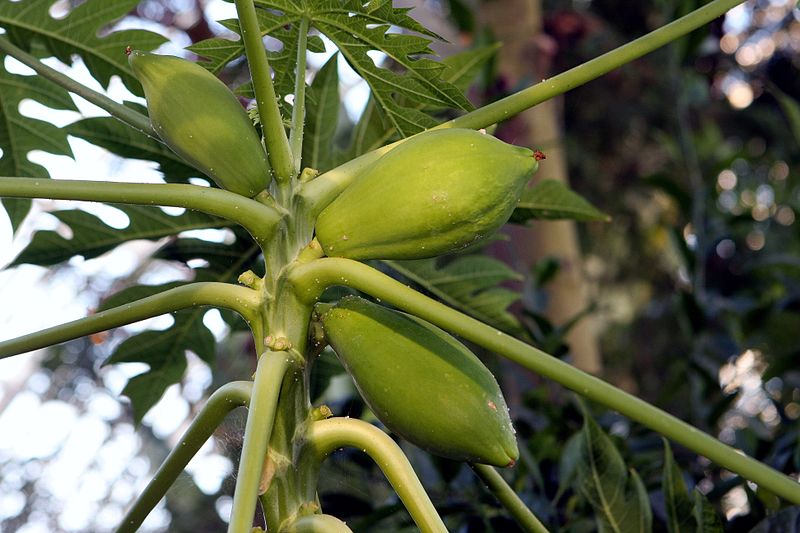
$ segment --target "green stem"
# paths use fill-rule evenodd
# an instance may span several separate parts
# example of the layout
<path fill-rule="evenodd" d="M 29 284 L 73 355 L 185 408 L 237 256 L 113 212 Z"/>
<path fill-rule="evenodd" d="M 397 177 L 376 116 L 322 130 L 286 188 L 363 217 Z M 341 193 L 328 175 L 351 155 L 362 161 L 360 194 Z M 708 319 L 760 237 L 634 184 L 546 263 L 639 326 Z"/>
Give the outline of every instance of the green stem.
<path fill-rule="evenodd" d="M 250 402 L 234 495 L 233 507 L 227 533 L 247 533 L 251 531 L 258 496 L 259 484 L 261 478 L 268 445 L 275 417 L 283 377 L 290 365 L 290 360 L 286 352 L 275 352 L 267 350 L 259 358 L 253 386 L 253 394 Z"/>
<path fill-rule="evenodd" d="M 405 455 L 397 444 L 385 433 L 376 427 L 361 420 L 339 417 L 315 422 L 310 425 L 307 436 L 309 442 L 314 448 L 320 461 L 334 451 L 344 446 L 360 449 L 366 453 L 377 463 L 408 510 L 417 525 L 423 533 L 434 532 L 447 532 L 447 530 Z"/>
<path fill-rule="evenodd" d="M 189 462 L 213 433 L 227 414 L 235 408 L 245 405 L 249 402 L 252 388 L 252 382 L 239 381 L 226 384 L 213 393 L 177 444 L 162 463 L 155 475 L 127 513 L 118 528 L 116 533 L 134 533 L 181 473 Z"/>
<path fill-rule="evenodd" d="M 111 202 L 140 205 L 181 207 L 222 217 L 243 226 L 259 244 L 263 245 L 268 241 L 281 218 L 276 210 L 258 202 L 224 190 L 187 184 L 141 183 L 128 183 L 79 180 L 59 180 L 12 177 L 0 177 L 0 197 L 19 198 L 41 198 L 101 202 Z"/>
<path fill-rule="evenodd" d="M 695 30 L 721 16 L 745 0 L 713 0 L 713 1 L 678 19 L 641 37 L 547 80 L 471 112 L 437 126 L 437 128 L 455 127 L 476 129 L 484 128 L 507 119 L 540 103 L 580 86 L 653 51 Z"/>
<path fill-rule="evenodd" d="M 113 117 L 141 132 L 160 141 L 147 116 L 119 103 L 100 93 L 91 89 L 43 63 L 36 57 L 15 46 L 7 38 L 0 38 L 0 51 L 4 52 L 32 69 L 38 74 L 44 78 L 79 96 L 106 111 Z"/>
<path fill-rule="evenodd" d="M 305 79 L 306 69 L 307 43 L 307 37 L 309 26 L 309 20 L 304 16 L 300 21 L 296 67 L 296 71 L 293 112 L 292 113 L 292 125 L 289 142 L 293 157 L 293 175 L 299 175 L 301 168 L 302 151 L 304 134 L 305 112 L 305 95 L 306 83 Z"/>
<path fill-rule="evenodd" d="M 12 339 L 0 342 L 0 359 L 61 343 L 69 340 L 103 331 L 182 309 L 200 306 L 210 306 L 230 309 L 240 314 L 251 325 L 257 313 L 260 296 L 255 290 L 230 284 L 217 282 L 196 282 L 167 290 L 139 300 L 94 314 L 87 317 Z"/>
<path fill-rule="evenodd" d="M 523 502 L 512 488 L 507 484 L 505 480 L 492 466 L 474 463 L 470 463 L 470 467 L 486 485 L 489 490 L 494 494 L 497 499 L 512 515 L 523 530 L 532 533 L 549 533 L 546 528 Z"/>
<path fill-rule="evenodd" d="M 286 527 L 281 529 L 281 533 L 352 533 L 352 531 L 344 522 L 333 516 L 324 514 L 316 514 L 303 517 L 293 522 Z"/>
<path fill-rule="evenodd" d="M 795 504 L 800 504 L 800 483 L 724 444 L 690 425 L 646 402 L 477 320 L 425 296 L 367 265 L 351 260 L 339 258 L 325 258 L 296 267 L 290 274 L 296 293 L 306 298 L 317 299 L 328 286 L 343 285 L 365 292 L 509 359 L 545 377 L 552 379 L 574 391 L 632 419 L 778 495 Z"/>
<path fill-rule="evenodd" d="M 264 134 L 266 147 L 270 163 L 275 173 L 276 181 L 285 182 L 289 180 L 292 174 L 292 155 L 286 134 L 272 79 L 268 60 L 262 40 L 262 36 L 253 0 L 235 0 L 235 4 L 238 15 L 242 38 L 252 77 L 258 111 Z"/>

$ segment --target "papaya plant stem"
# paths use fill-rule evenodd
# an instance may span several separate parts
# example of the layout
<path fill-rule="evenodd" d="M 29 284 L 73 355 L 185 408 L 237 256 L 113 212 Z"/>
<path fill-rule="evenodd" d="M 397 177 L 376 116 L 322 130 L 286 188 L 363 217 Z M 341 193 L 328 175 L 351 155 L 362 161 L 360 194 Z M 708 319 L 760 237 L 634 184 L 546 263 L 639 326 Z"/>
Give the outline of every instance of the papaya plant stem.
<path fill-rule="evenodd" d="M 306 437 L 313 447 L 320 461 L 337 449 L 346 446 L 360 449 L 369 455 L 382 470 L 419 528 L 423 533 L 438 532 L 447 532 L 446 528 L 405 455 L 397 444 L 385 433 L 369 423 L 356 419 L 338 417 L 315 422 L 310 425 Z"/>
<path fill-rule="evenodd" d="M 328 286 L 344 285 L 364 292 L 434 324 L 511 360 L 580 394 L 622 414 L 661 434 L 737 474 L 796 504 L 800 504 L 800 483 L 724 444 L 707 434 L 654 406 L 519 340 L 419 293 L 386 275 L 360 262 L 341 258 L 325 258 L 295 267 L 289 276 L 299 297 L 317 299 Z"/>
<path fill-rule="evenodd" d="M 267 350 L 261 354 L 258 360 L 245 430 L 244 440 L 235 488 L 231 518 L 228 527 L 228 533 L 250 533 L 252 526 L 258 496 L 259 486 L 270 437 L 274 421 L 283 378 L 290 365 L 290 360 L 286 352 Z"/>
<path fill-rule="evenodd" d="M 38 74 L 44 78 L 79 96 L 106 111 L 113 117 L 141 132 L 160 141 L 147 116 L 117 102 L 101 93 L 97 92 L 74 80 L 68 76 L 46 65 L 37 58 L 14 45 L 6 38 L 0 38 L 0 52 L 4 52 L 32 69 Z"/>
<path fill-rule="evenodd" d="M 290 179 L 292 172 L 292 155 L 286 134 L 272 79 L 268 60 L 264 46 L 255 7 L 253 0 L 235 0 L 235 4 L 241 29 L 241 33 L 249 66 L 251 72 L 259 115 L 264 134 L 268 157 L 277 181 L 285 182 Z"/>
<path fill-rule="evenodd" d="M 0 359 L 61 343 L 66 341 L 190 307 L 209 306 L 231 309 L 239 314 L 252 326 L 257 315 L 260 296 L 258 292 L 251 289 L 221 282 L 195 282 L 163 291 L 163 292 L 73 321 L 12 339 L 0 342 Z"/>
<path fill-rule="evenodd" d="M 344 522 L 333 516 L 324 514 L 316 514 L 302 517 L 281 529 L 280 533 L 352 533 L 352 531 Z"/>
<path fill-rule="evenodd" d="M 293 111 L 292 112 L 292 124 L 289 143 L 291 148 L 293 159 L 293 176 L 299 175 L 301 168 L 302 152 L 304 131 L 305 115 L 305 95 L 306 83 L 305 79 L 306 69 L 307 41 L 309 26 L 309 21 L 305 16 L 300 19 L 298 43 Z"/>
<path fill-rule="evenodd" d="M 470 463 L 471 468 L 498 500 L 512 515 L 523 530 L 532 533 L 548 533 L 547 529 L 524 503 L 513 489 L 508 485 L 503 477 L 492 466 L 475 463 Z"/>
<path fill-rule="evenodd" d="M 144 490 L 127 513 L 118 528 L 116 533 L 134 533 L 184 469 L 188 463 L 213 433 L 227 414 L 234 409 L 247 404 L 251 398 L 252 382 L 239 381 L 225 384 L 212 394 L 188 428 L 181 439 L 168 455 Z"/>
<path fill-rule="evenodd" d="M 17 198 L 39 198 L 162 206 L 182 207 L 218 216 L 239 224 L 247 230 L 262 247 L 269 239 L 282 217 L 276 210 L 261 203 L 227 191 L 214 188 L 187 184 L 105 182 L 84 180 L 60 180 L 12 177 L 0 177 L 0 197 Z"/>
<path fill-rule="evenodd" d="M 451 127 L 476 129 L 484 128 L 507 119 L 542 102 L 571 90 L 651 52 L 681 37 L 721 16 L 735 6 L 741 4 L 745 0 L 714 0 L 676 20 L 643 36 L 587 62 L 535 85 L 442 124 L 435 128 Z"/>

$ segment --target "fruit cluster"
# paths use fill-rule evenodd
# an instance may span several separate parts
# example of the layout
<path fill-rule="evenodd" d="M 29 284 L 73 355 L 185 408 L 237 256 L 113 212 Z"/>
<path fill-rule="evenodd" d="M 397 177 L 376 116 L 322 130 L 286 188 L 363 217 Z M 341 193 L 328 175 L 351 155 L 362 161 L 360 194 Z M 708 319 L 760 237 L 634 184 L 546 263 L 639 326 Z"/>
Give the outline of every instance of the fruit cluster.
<path fill-rule="evenodd" d="M 536 171 L 542 153 L 507 144 L 487 134 L 465 129 L 443 129 L 422 133 L 401 143 L 364 170 L 317 216 L 315 236 L 326 255 L 359 260 L 428 258 L 454 252 L 487 239 L 508 220 L 532 174 Z M 321 315 L 325 336 L 371 409 L 390 430 L 432 453 L 458 460 L 508 467 L 518 459 L 518 449 L 505 400 L 492 374 L 476 356 L 449 334 L 422 320 L 357 297 L 345 297 Z M 145 90 L 151 124 L 166 145 L 224 189 L 250 198 L 269 188 L 271 179 L 268 158 L 254 126 L 233 93 L 212 74 L 191 61 L 133 51 L 129 62 Z"/>

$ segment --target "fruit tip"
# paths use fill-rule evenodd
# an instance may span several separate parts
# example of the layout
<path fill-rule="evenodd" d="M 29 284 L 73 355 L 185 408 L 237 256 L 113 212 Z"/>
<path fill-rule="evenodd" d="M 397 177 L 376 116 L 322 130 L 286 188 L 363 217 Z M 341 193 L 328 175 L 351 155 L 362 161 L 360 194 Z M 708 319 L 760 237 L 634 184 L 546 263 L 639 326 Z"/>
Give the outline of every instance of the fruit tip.
<path fill-rule="evenodd" d="M 540 150 L 536 149 L 538 150 L 535 150 L 533 156 L 536 161 L 540 161 L 546 159 L 546 155 Z"/>

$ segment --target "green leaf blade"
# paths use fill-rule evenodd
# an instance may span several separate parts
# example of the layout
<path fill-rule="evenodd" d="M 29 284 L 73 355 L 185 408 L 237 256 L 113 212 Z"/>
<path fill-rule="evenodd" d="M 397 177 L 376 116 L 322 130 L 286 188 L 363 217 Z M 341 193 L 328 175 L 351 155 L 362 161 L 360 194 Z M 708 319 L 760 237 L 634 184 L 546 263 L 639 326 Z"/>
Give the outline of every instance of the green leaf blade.
<path fill-rule="evenodd" d="M 189 211 L 177 216 L 172 216 L 155 207 L 108 204 L 120 210 L 128 217 L 129 223 L 126 228 L 116 228 L 108 225 L 95 215 L 79 210 L 57 211 L 50 213 L 71 229 L 73 235 L 72 239 L 66 239 L 56 232 L 48 230 L 37 231 L 30 242 L 14 260 L 10 265 L 29 264 L 44 266 L 50 266 L 66 261 L 75 256 L 80 256 L 88 260 L 99 256 L 123 243 L 135 240 L 155 240 L 192 230 L 225 227 L 230 223 L 221 219 L 198 212 Z"/>
<path fill-rule="evenodd" d="M 609 221 L 610 217 L 600 211 L 583 198 L 559 181 L 546 179 L 525 190 L 520 201 L 511 218 L 511 222 L 522 224 L 532 219 L 542 219 L 547 220 L 566 219 L 580 221 Z"/>

